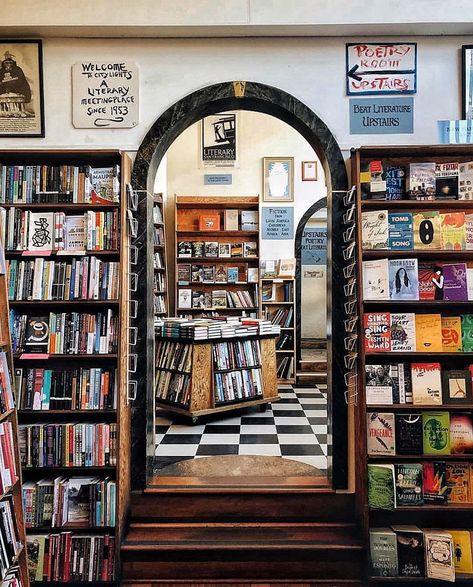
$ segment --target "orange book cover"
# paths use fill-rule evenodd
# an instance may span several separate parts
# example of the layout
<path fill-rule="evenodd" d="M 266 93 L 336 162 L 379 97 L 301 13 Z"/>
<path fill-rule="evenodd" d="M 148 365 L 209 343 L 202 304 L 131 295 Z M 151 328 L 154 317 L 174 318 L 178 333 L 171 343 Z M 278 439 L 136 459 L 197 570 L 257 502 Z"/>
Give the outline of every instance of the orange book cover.
<path fill-rule="evenodd" d="M 199 217 L 199 231 L 220 231 L 220 215 L 217 213 L 209 213 L 207 214 L 201 214 Z"/>
<path fill-rule="evenodd" d="M 442 348 L 443 352 L 461 352 L 462 350 L 461 317 L 449 317 L 441 316 Z"/>
<path fill-rule="evenodd" d="M 441 314 L 416 314 L 415 320 L 416 324 L 416 352 L 443 352 L 442 341 Z"/>

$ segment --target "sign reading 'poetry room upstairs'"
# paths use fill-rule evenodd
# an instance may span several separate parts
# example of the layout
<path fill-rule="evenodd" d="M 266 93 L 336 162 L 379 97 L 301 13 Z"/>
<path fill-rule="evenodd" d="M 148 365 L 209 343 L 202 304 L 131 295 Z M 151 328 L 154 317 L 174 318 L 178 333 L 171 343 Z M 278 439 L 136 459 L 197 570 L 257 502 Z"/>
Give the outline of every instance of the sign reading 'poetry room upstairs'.
<path fill-rule="evenodd" d="M 72 68 L 73 100 L 73 124 L 75 128 L 128 128 L 135 127 L 139 121 L 139 72 L 136 63 L 119 61 L 99 62 L 84 61 L 74 64 Z"/>

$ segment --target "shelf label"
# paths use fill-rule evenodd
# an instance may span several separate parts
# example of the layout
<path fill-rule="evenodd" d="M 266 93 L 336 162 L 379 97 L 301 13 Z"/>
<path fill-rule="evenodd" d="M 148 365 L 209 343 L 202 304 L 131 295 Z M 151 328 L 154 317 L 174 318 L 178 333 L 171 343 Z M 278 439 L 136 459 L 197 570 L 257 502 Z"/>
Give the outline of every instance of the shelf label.
<path fill-rule="evenodd" d="M 232 174 L 204 174 L 204 185 L 232 185 Z"/>
<path fill-rule="evenodd" d="M 294 211 L 293 207 L 268 207 L 262 207 L 262 219 L 261 236 L 262 240 L 289 240 L 293 239 L 294 233 Z"/>
<path fill-rule="evenodd" d="M 414 123 L 414 102 L 412 97 L 406 97 L 404 98 L 383 98 L 361 99 L 353 98 L 349 100 L 350 116 L 350 134 L 412 134 Z"/>

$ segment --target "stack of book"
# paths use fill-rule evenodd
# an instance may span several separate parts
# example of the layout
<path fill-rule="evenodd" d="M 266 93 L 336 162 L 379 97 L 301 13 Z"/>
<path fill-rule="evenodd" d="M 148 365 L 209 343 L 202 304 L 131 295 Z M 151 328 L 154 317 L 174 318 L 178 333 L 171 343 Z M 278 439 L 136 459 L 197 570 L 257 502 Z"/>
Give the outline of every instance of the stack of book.
<path fill-rule="evenodd" d="M 260 335 L 276 335 L 280 334 L 280 328 L 276 325 L 272 325 L 269 321 L 261 319 L 248 319 L 240 317 L 222 317 L 222 319 L 199 319 L 169 318 L 157 322 L 155 331 L 157 337 L 168 338 L 181 338 L 191 340 L 204 340 L 212 338 Z"/>
<path fill-rule="evenodd" d="M 198 259 L 205 258 L 211 259 L 242 258 L 257 258 L 257 243 L 253 241 L 236 242 L 200 241 L 179 241 L 177 244 L 177 256 L 179 259 L 190 258 Z"/>

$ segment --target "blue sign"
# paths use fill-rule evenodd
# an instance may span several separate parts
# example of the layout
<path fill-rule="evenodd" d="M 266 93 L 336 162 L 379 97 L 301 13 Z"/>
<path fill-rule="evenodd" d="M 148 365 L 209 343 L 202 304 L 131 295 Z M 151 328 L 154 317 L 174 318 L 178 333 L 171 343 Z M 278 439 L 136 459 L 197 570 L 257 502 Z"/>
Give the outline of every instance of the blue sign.
<path fill-rule="evenodd" d="M 289 240 L 294 238 L 294 211 L 293 207 L 268 207 L 262 207 L 262 217 L 261 236 L 262 240 Z"/>
<path fill-rule="evenodd" d="M 414 103 L 412 97 L 404 97 L 402 98 L 396 98 L 350 99 L 350 134 L 406 134 L 413 133 L 414 119 Z"/>
<path fill-rule="evenodd" d="M 204 174 L 204 185 L 232 185 L 232 174 Z"/>
<path fill-rule="evenodd" d="M 326 265 L 327 261 L 327 228 L 323 227 L 305 227 L 302 235 L 301 246 L 301 265 Z"/>

